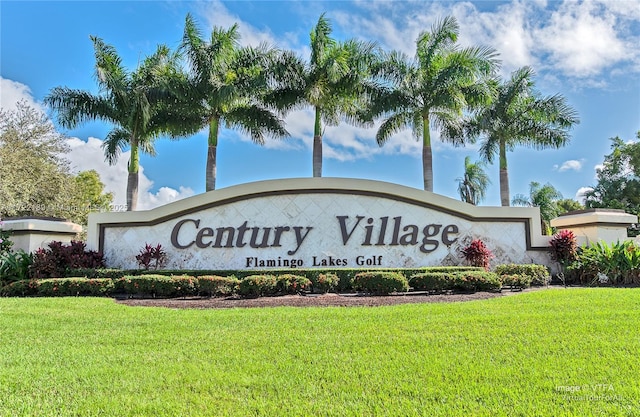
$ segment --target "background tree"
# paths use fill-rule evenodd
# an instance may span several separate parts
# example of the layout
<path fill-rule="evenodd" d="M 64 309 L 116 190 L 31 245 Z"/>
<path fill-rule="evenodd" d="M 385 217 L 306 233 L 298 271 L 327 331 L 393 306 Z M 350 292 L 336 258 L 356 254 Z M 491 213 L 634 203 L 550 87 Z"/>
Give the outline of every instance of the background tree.
<path fill-rule="evenodd" d="M 268 96 L 269 100 L 282 109 L 312 107 L 314 114 L 313 164 L 313 177 L 321 177 L 323 162 L 323 141 L 324 125 L 337 125 L 342 120 L 357 126 L 373 126 L 372 118 L 367 114 L 368 96 L 376 85 L 370 78 L 370 71 L 376 58 L 376 44 L 351 40 L 339 42 L 331 38 L 332 28 L 329 20 L 322 14 L 310 34 L 311 59 L 307 62 L 289 52 L 281 54 L 279 63 L 274 72 L 277 88 Z"/>
<path fill-rule="evenodd" d="M 115 126 L 108 134 L 103 144 L 106 160 L 111 164 L 116 162 L 122 150 L 129 146 L 131 155 L 128 166 L 127 195 L 127 211 L 135 210 L 137 206 L 140 151 L 155 156 L 154 140 L 164 134 L 179 135 L 183 126 L 170 106 L 176 99 L 169 94 L 166 84 L 168 79 L 179 73 L 177 65 L 179 57 L 164 46 L 160 45 L 154 54 L 146 58 L 134 72 L 127 71 L 121 63 L 121 59 L 113 47 L 104 43 L 101 39 L 92 36 L 96 63 L 95 71 L 97 81 L 101 91 L 100 95 L 94 95 L 89 92 L 62 87 L 53 88 L 44 101 L 57 113 L 59 123 L 66 128 L 74 128 L 87 121 L 100 119 L 111 123 Z"/>
<path fill-rule="evenodd" d="M 557 205 L 559 210 L 559 214 L 561 214 L 572 211 L 580 210 L 584 210 L 585 206 L 579 202 L 575 200 L 571 199 L 562 199 L 557 201 Z"/>
<path fill-rule="evenodd" d="M 622 209 L 631 214 L 640 215 L 640 141 L 631 141 L 625 142 L 618 137 L 611 139 L 612 143 L 611 147 L 612 152 L 605 156 L 603 167 L 597 170 L 597 184 L 589 191 L 585 193 L 585 205 L 589 208 L 607 208 Z M 637 224 L 628 229 L 631 237 L 640 234 L 640 228 Z M 637 132 L 637 139 L 640 139 L 640 132 Z"/>
<path fill-rule="evenodd" d="M 194 132 L 208 126 L 209 131 L 206 173 L 206 191 L 214 190 L 216 180 L 217 148 L 221 124 L 225 124 L 227 128 L 237 129 L 249 135 L 256 144 L 264 144 L 265 136 L 280 137 L 288 135 L 283 122 L 276 113 L 274 108 L 264 97 L 269 86 L 269 64 L 275 62 L 274 55 L 276 51 L 263 44 L 256 48 L 239 46 L 238 26 L 234 25 L 227 30 L 216 27 L 212 30 L 210 41 L 206 41 L 191 16 L 187 14 L 182 44 L 189 64 L 188 83 L 181 88 L 179 95 L 188 111 L 182 113 L 181 118 L 185 128 Z"/>
<path fill-rule="evenodd" d="M 98 172 L 93 170 L 79 172 L 74 178 L 75 185 L 74 200 L 73 205 L 75 214 L 70 220 L 82 225 L 87 225 L 88 218 L 88 214 L 92 212 L 101 212 L 110 211 L 114 196 L 111 192 L 105 193 L 104 189 L 104 185 L 101 181 Z"/>
<path fill-rule="evenodd" d="M 480 110 L 467 128 L 469 136 L 474 137 L 483 136 L 480 153 L 491 163 L 497 154 L 499 160 L 501 205 L 508 206 L 510 197 L 507 162 L 507 151 L 511 151 L 518 145 L 535 149 L 558 148 L 569 142 L 569 130 L 579 121 L 576 111 L 567 104 L 565 98 L 559 94 L 543 97 L 535 90 L 534 71 L 529 67 L 524 67 L 512 73 L 511 78 L 505 82 L 497 82 L 496 96 L 490 105 Z"/>
<path fill-rule="evenodd" d="M 557 202 L 563 198 L 561 193 L 550 184 L 541 185 L 537 182 L 531 182 L 529 196 L 519 194 L 515 195 L 512 201 L 513 205 L 517 206 L 540 207 L 541 223 L 543 234 L 552 235 L 550 224 L 550 220 L 558 216 L 561 212 Z"/>
<path fill-rule="evenodd" d="M 113 197 L 110 193 L 106 194 L 96 171 L 86 171 L 74 176 L 64 155 L 69 150 L 65 141 L 65 136 L 57 132 L 50 120 L 42 112 L 19 102 L 15 111 L 0 111 L 0 218 L 26 216 L 60 217 L 85 226 L 89 210 L 97 208 L 108 210 Z"/>
<path fill-rule="evenodd" d="M 376 140 L 381 147 L 391 136 L 407 128 L 411 128 L 416 139 L 422 139 L 423 180 L 425 190 L 433 192 L 433 173 L 431 127 L 439 128 L 441 140 L 457 145 L 464 144 L 463 125 L 463 111 L 489 102 L 491 95 L 490 85 L 486 81 L 487 77 L 492 74 L 498 63 L 496 53 L 492 48 L 484 47 L 461 48 L 456 44 L 459 31 L 459 27 L 455 18 L 449 16 L 433 25 L 430 32 L 423 32 L 418 36 L 415 60 L 410 60 L 402 54 L 395 52 L 389 54 L 378 71 L 392 83 L 392 88 L 374 100 L 373 113 L 375 117 L 386 116 L 377 133 Z"/>
<path fill-rule="evenodd" d="M 485 198 L 486 189 L 491 182 L 484 171 L 482 162 L 471 163 L 470 157 L 466 156 L 464 163 L 464 176 L 457 179 L 458 183 L 458 190 L 461 200 L 470 204 L 477 205 Z"/>

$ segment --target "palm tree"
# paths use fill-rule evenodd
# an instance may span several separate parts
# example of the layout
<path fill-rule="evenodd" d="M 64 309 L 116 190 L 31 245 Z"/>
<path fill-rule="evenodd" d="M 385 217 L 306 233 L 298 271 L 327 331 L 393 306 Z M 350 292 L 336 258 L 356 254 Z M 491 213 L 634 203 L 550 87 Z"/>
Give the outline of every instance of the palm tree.
<path fill-rule="evenodd" d="M 471 137 L 484 136 L 480 152 L 488 162 L 492 162 L 497 153 L 499 157 L 501 205 L 509 206 L 509 185 L 506 153 L 518 145 L 527 146 L 535 149 L 558 148 L 568 143 L 570 127 L 579 122 L 576 111 L 567 104 L 565 98 L 558 94 L 552 96 L 542 97 L 534 90 L 534 71 L 529 67 L 524 67 L 513 72 L 510 79 L 503 83 L 497 82 L 496 96 L 490 105 L 480 110 L 469 127 L 468 133 Z"/>
<path fill-rule="evenodd" d="M 311 59 L 307 62 L 289 52 L 282 53 L 278 68 L 275 72 L 278 88 L 269 96 L 269 100 L 280 108 L 312 106 L 314 113 L 313 165 L 313 177 L 322 177 L 323 125 L 337 125 L 342 119 L 357 126 L 373 126 L 372 118 L 367 115 L 367 97 L 377 85 L 368 77 L 376 57 L 376 44 L 351 40 L 339 42 L 331 38 L 332 28 L 330 23 L 323 13 L 310 34 Z"/>
<path fill-rule="evenodd" d="M 190 67 L 188 84 L 180 93 L 184 103 L 191 110 L 182 115 L 185 126 L 190 126 L 193 132 L 205 127 L 209 127 L 206 175 L 206 191 L 215 190 L 217 149 L 221 124 L 240 130 L 249 135 L 256 144 L 264 144 L 265 135 L 276 137 L 288 136 L 283 121 L 274 113 L 273 108 L 263 97 L 267 91 L 269 78 L 268 69 L 276 51 L 264 45 L 257 47 L 240 47 L 237 24 L 226 30 L 216 27 L 212 30 L 210 41 L 205 41 L 191 16 L 187 14 L 182 44 Z"/>
<path fill-rule="evenodd" d="M 458 189 L 461 200 L 470 204 L 477 205 L 485 198 L 486 189 L 490 182 L 489 178 L 483 169 L 483 165 L 481 162 L 471 163 L 470 159 L 467 155 L 464 162 L 465 170 L 463 178 L 457 178 L 458 184 Z"/>
<path fill-rule="evenodd" d="M 544 234 L 551 234 L 550 220 L 558 216 L 561 211 L 558 203 L 563 197 L 561 193 L 548 183 L 542 186 L 537 182 L 531 182 L 529 196 L 519 194 L 515 196 L 512 201 L 513 205 L 521 206 L 536 207 L 540 207 L 542 229 Z"/>
<path fill-rule="evenodd" d="M 55 87 L 45 98 L 45 102 L 57 113 L 59 123 L 66 128 L 74 128 L 89 120 L 103 120 L 111 123 L 115 126 L 108 134 L 103 144 L 106 160 L 113 165 L 126 146 L 130 146 L 130 159 L 128 165 L 127 194 L 127 210 L 132 211 L 137 209 L 139 166 L 139 152 L 155 155 L 154 140 L 163 134 L 174 134 L 179 128 L 169 105 L 171 101 L 168 94 L 164 88 L 162 78 L 170 76 L 177 71 L 177 57 L 165 46 L 159 46 L 154 54 L 146 58 L 136 71 L 128 73 L 114 47 L 104 43 L 102 39 L 92 36 L 96 62 L 96 77 L 101 93 L 96 95 L 80 90 L 76 90 L 65 87 Z"/>
<path fill-rule="evenodd" d="M 491 96 L 490 84 L 485 81 L 493 72 L 497 64 L 496 53 L 493 49 L 485 47 L 461 48 L 456 44 L 459 28 L 456 18 L 447 17 L 433 25 L 430 32 L 422 32 L 417 39 L 416 58 L 410 61 L 405 55 L 395 52 L 390 53 L 379 70 L 380 74 L 390 80 L 393 85 L 386 93 L 374 101 L 373 116 L 377 117 L 382 115 L 386 116 L 377 133 L 376 140 L 382 147 L 392 135 L 411 127 L 417 140 L 422 139 L 423 178 L 425 191 L 433 191 L 432 149 L 431 127 L 440 129 L 441 139 L 460 146 L 464 143 L 463 128 L 463 112 L 468 108 L 487 103 Z"/>

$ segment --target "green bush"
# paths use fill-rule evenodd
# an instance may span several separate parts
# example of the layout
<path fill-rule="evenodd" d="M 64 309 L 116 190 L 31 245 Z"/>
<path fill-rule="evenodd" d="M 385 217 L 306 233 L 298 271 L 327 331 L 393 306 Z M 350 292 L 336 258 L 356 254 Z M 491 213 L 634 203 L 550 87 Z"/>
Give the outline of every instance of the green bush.
<path fill-rule="evenodd" d="M 37 295 L 48 297 L 81 296 L 103 296 L 110 295 L 115 285 L 111 279 L 93 279 L 70 277 L 72 278 L 56 278 L 40 280 L 39 282 Z"/>
<path fill-rule="evenodd" d="M 226 277 L 211 275 L 206 276 L 201 276 L 197 277 L 199 292 L 200 295 L 209 297 L 214 296 L 229 296 L 237 293 L 240 281 L 234 277 Z"/>
<path fill-rule="evenodd" d="M 0 295 L 4 297 L 20 297 L 33 296 L 38 295 L 39 281 L 32 279 L 28 280 L 24 280 L 12 282 L 11 284 L 5 286 L 0 289 Z"/>
<path fill-rule="evenodd" d="M 551 278 L 550 273 L 547 267 L 543 265 L 533 264 L 504 264 L 496 266 L 494 272 L 498 275 L 522 275 L 529 276 L 531 280 L 530 284 L 536 286 L 548 285 Z"/>
<path fill-rule="evenodd" d="M 409 285 L 415 290 L 438 292 L 448 291 L 454 289 L 454 277 L 455 273 L 441 272 L 426 272 L 413 275 L 409 278 Z"/>
<path fill-rule="evenodd" d="M 68 274 L 72 276 L 91 278 L 104 278 L 119 279 L 129 275 L 137 275 L 136 273 L 132 273 L 132 271 L 119 269 L 99 268 L 77 268 L 73 269 L 69 269 Z"/>
<path fill-rule="evenodd" d="M 181 297 L 192 296 L 197 295 L 199 290 L 198 283 L 199 282 L 195 277 L 186 275 L 179 276 L 172 276 L 171 280 L 174 286 L 171 294 L 165 296 L 172 297 Z"/>
<path fill-rule="evenodd" d="M 580 284 L 596 285 L 600 284 L 613 285 L 619 285 L 640 284 L 640 246 L 632 241 L 628 241 L 612 243 L 598 242 L 588 247 L 581 247 L 578 252 L 577 260 L 567 269 Z"/>
<path fill-rule="evenodd" d="M 366 292 L 368 293 L 381 295 L 396 292 L 405 292 L 409 290 L 409 285 L 405 276 L 398 272 L 378 271 L 372 271 L 368 272 L 361 272 L 356 274 L 353 281 L 353 285 L 354 289 Z"/>
<path fill-rule="evenodd" d="M 196 279 L 191 276 L 170 276 L 146 274 L 138 276 L 126 276 L 115 281 L 115 292 L 125 293 L 129 295 L 138 296 L 163 297 L 175 297 L 180 296 L 193 295 L 197 293 Z"/>
<path fill-rule="evenodd" d="M 276 276 L 276 290 L 278 294 L 300 294 L 298 293 L 309 291 L 311 287 L 311 281 L 303 276 L 291 274 L 284 274 Z"/>
<path fill-rule="evenodd" d="M 277 278 L 273 275 L 251 275 L 244 278 L 240 281 L 238 290 L 239 294 L 245 297 L 255 297 L 275 295 L 278 291 L 277 284 Z"/>
<path fill-rule="evenodd" d="M 311 280 L 312 293 L 318 293 L 323 294 L 332 291 L 337 287 L 340 282 L 338 275 L 332 272 L 314 274 Z"/>
<path fill-rule="evenodd" d="M 8 284 L 12 282 L 28 279 L 31 266 L 33 263 L 33 256 L 23 250 L 19 250 L 15 252 L 0 252 L 0 286 Z"/>
<path fill-rule="evenodd" d="M 504 274 L 499 276 L 502 286 L 508 286 L 512 288 L 512 289 L 517 288 L 522 289 L 530 287 L 532 280 L 531 276 L 527 275 L 522 275 L 514 274 L 510 275 L 508 274 Z"/>
<path fill-rule="evenodd" d="M 502 285 L 497 274 L 490 272 L 473 272 L 465 272 L 455 273 L 453 276 L 454 282 L 453 286 L 455 290 L 465 292 L 488 291 L 498 291 L 501 289 Z"/>

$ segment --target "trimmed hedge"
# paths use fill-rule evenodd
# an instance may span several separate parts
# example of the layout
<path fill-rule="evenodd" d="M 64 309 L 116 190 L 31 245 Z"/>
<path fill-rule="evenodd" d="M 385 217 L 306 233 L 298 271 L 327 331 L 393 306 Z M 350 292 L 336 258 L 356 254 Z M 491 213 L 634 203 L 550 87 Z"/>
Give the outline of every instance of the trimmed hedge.
<path fill-rule="evenodd" d="M 314 274 L 311 280 L 312 288 L 312 292 L 317 293 L 324 294 L 334 290 L 338 285 L 340 283 L 340 279 L 337 274 L 330 272 L 326 273 L 321 273 L 316 275 Z"/>
<path fill-rule="evenodd" d="M 110 279 L 91 279 L 73 277 L 69 278 L 56 278 L 37 280 L 25 280 L 15 282 L 2 288 L 1 295 L 9 297 L 22 296 L 45 296 L 49 297 L 56 296 L 108 296 L 112 294 L 114 289 L 114 282 Z"/>
<path fill-rule="evenodd" d="M 369 272 L 360 272 L 355 275 L 353 282 L 353 288 L 362 291 L 373 294 L 389 294 L 393 292 L 405 292 L 409 290 L 409 285 L 405 276 L 398 272 L 378 271 L 371 271 Z"/>
<path fill-rule="evenodd" d="M 142 276 L 128 276 L 115 280 L 115 292 L 127 294 L 135 296 L 166 297 L 175 297 L 197 295 L 196 278 L 187 275 L 169 277 L 162 275 L 155 275 L 149 274 Z"/>
<path fill-rule="evenodd" d="M 269 274 L 255 274 L 247 276 L 240 280 L 233 276 L 209 275 L 165 275 L 168 271 L 154 274 L 137 272 L 132 275 L 121 276 L 124 271 L 112 269 L 82 270 L 86 276 L 100 276 L 113 278 L 94 278 L 76 277 L 18 281 L 0 289 L 0 296 L 108 296 L 114 294 L 143 297 L 223 296 L 239 295 L 247 297 L 272 296 L 282 294 L 293 294 L 309 292 L 323 293 L 333 290 L 355 289 L 373 294 L 384 294 L 408 291 L 410 285 L 413 289 L 438 292 L 455 290 L 462 291 L 482 291 L 500 289 L 500 281 L 495 274 L 485 272 L 482 268 L 472 267 L 436 267 L 431 268 L 399 270 L 413 273 L 408 281 L 398 270 L 384 270 L 365 271 L 353 269 L 340 270 L 340 274 L 325 270 L 299 270 L 307 275 L 286 273 L 277 275 Z M 175 273 L 184 271 L 169 271 Z"/>
<path fill-rule="evenodd" d="M 216 296 L 229 296 L 238 292 L 238 288 L 240 281 L 234 277 L 226 277 L 212 275 L 208 276 L 199 276 L 197 279 L 200 295 L 209 297 Z"/>
<path fill-rule="evenodd" d="M 277 278 L 273 275 L 252 275 L 242 279 L 239 284 L 238 291 L 239 294 L 246 297 L 255 297 L 276 295 L 277 291 Z"/>
<path fill-rule="evenodd" d="M 278 294 L 297 294 L 311 290 L 310 289 L 312 284 L 310 280 L 303 276 L 290 274 L 284 274 L 276 277 L 276 288 Z"/>
<path fill-rule="evenodd" d="M 505 275 L 500 275 L 500 280 L 503 286 L 508 286 L 514 289 L 522 289 L 530 287 L 532 281 L 532 277 L 527 275 L 516 275 L 518 274 L 510 275 Z"/>
<path fill-rule="evenodd" d="M 501 283 L 496 273 L 488 272 L 481 268 L 475 270 L 447 272 L 429 272 L 417 274 L 410 277 L 409 282 L 413 289 L 433 292 L 456 291 L 470 292 L 481 291 L 497 291 L 501 289 Z"/>
<path fill-rule="evenodd" d="M 533 264 L 503 264 L 496 266 L 494 272 L 499 275 L 522 275 L 531 277 L 531 285 L 538 286 L 548 285 L 551 279 L 550 273 L 547 267 L 543 265 Z"/>

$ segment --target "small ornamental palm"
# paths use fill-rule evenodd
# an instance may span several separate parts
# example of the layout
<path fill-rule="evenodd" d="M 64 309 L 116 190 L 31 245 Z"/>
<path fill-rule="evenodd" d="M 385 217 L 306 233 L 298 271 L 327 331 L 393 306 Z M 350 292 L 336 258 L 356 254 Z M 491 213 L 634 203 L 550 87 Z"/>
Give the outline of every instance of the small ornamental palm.
<path fill-rule="evenodd" d="M 486 173 L 484 172 L 482 163 L 471 163 L 469 157 L 466 157 L 464 162 L 465 164 L 465 172 L 463 177 L 458 179 L 458 190 L 461 200 L 470 204 L 477 205 L 485 198 L 486 189 L 490 181 Z"/>

